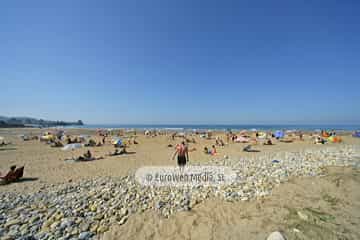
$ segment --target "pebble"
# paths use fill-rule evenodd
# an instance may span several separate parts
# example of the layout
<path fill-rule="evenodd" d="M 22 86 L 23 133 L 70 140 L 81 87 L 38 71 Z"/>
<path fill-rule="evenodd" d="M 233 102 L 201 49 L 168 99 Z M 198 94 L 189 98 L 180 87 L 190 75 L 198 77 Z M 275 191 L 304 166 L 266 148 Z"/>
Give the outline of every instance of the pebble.
<path fill-rule="evenodd" d="M 268 236 L 267 240 L 286 240 L 286 239 L 280 232 L 276 231 L 277 232 L 273 232 Z"/>
<path fill-rule="evenodd" d="M 91 226 L 87 223 L 82 223 L 79 225 L 79 229 L 84 232 L 88 231 L 90 227 Z"/>
<path fill-rule="evenodd" d="M 127 220 L 128 218 L 129 217 L 125 216 L 122 218 L 121 219 L 119 222 L 119 225 L 123 225 Z"/>
<path fill-rule="evenodd" d="M 309 218 L 308 217 L 306 214 L 300 211 L 298 211 L 297 214 L 301 220 L 306 221 L 308 221 Z"/>
<path fill-rule="evenodd" d="M 97 233 L 103 233 L 109 230 L 109 227 L 107 226 L 103 226 L 103 225 L 97 228 Z"/>
<path fill-rule="evenodd" d="M 34 215 L 36 216 L 31 217 L 29 221 L 29 223 L 33 223 L 39 220 L 40 219 L 39 215 Z"/>
<path fill-rule="evenodd" d="M 87 231 L 85 232 L 81 232 L 78 237 L 80 240 L 85 240 L 90 238 L 92 234 L 90 234 L 92 233 Z"/>

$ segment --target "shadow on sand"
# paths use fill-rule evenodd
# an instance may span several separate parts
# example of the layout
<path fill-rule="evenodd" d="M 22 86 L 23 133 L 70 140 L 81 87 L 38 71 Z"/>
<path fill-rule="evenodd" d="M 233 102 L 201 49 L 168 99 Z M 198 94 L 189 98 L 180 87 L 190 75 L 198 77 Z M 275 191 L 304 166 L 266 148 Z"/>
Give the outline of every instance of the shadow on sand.
<path fill-rule="evenodd" d="M 260 150 L 247 150 L 245 151 L 244 149 L 244 152 L 260 152 Z"/>
<path fill-rule="evenodd" d="M 14 150 L 17 150 L 17 148 L 13 147 L 0 147 L 0 151 Z"/>
<path fill-rule="evenodd" d="M 127 152 L 125 153 L 121 155 L 129 155 L 136 154 L 136 152 Z"/>
<path fill-rule="evenodd" d="M 20 179 L 16 181 L 16 183 L 25 182 L 36 181 L 40 178 L 25 177 L 21 178 Z"/>

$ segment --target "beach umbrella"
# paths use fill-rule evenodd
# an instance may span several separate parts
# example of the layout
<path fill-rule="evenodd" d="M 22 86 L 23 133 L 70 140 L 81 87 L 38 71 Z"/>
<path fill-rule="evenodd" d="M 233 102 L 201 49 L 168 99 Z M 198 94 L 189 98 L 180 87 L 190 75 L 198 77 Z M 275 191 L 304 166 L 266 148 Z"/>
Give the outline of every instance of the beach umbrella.
<path fill-rule="evenodd" d="M 62 150 L 67 151 L 77 149 L 82 148 L 83 145 L 79 143 L 74 143 L 72 144 L 68 144 L 63 147 Z"/>
<path fill-rule="evenodd" d="M 360 138 L 360 131 L 357 131 L 351 136 L 355 137 Z M 0 138 L 0 140 L 1 140 L 1 139 Z"/>
<path fill-rule="evenodd" d="M 275 132 L 275 138 L 283 138 L 285 135 L 284 131 L 278 130 Z"/>

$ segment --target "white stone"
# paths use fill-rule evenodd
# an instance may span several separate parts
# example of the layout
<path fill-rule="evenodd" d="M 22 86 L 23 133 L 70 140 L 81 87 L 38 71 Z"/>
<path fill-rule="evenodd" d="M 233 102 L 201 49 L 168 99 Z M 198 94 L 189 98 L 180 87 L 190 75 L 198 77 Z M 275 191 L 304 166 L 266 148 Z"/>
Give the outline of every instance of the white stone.
<path fill-rule="evenodd" d="M 268 236 L 267 240 L 286 240 L 285 238 L 280 232 L 276 231 L 274 232 L 273 232 Z"/>

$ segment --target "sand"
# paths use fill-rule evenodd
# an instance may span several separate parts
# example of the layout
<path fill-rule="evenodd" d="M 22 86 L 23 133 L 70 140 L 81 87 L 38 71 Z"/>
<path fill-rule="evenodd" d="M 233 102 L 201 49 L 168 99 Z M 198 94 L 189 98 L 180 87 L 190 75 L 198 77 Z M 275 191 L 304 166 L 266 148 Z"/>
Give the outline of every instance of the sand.
<path fill-rule="evenodd" d="M 102 237 L 107 239 L 265 239 L 270 232 L 280 230 L 291 239 L 331 239 L 342 235 L 346 239 L 360 239 L 360 231 L 356 230 L 360 227 L 360 195 L 359 186 L 360 176 L 358 170 L 347 168 L 330 168 L 328 177 L 298 178 L 276 188 L 272 195 L 259 201 L 229 203 L 217 200 L 209 200 L 197 206 L 190 212 L 178 213 L 166 220 L 151 211 L 132 216 L 125 225 L 113 228 Z M 23 181 L 0 187 L 0 191 L 17 192 L 35 192 L 45 186 L 101 176 L 124 176 L 135 171 L 142 166 L 176 165 L 170 158 L 175 149 L 167 147 L 169 143 L 173 144 L 180 143 L 180 138 L 173 141 L 167 136 L 147 137 L 139 133 L 137 137 L 138 145 L 132 145 L 127 149 L 134 154 L 111 157 L 104 156 L 115 148 L 109 143 L 101 147 L 84 148 L 71 151 L 64 151 L 59 148 L 53 148 L 38 141 L 24 141 L 19 138 L 19 134 L 40 134 L 45 129 L 0 129 L 0 135 L 14 144 L 0 148 L 0 173 L 6 172 L 11 165 L 25 166 L 25 172 Z M 190 144 L 190 148 L 196 148 L 196 151 L 190 153 L 190 162 L 195 163 L 207 162 L 212 158 L 222 158 L 226 155 L 232 158 L 241 157 L 247 158 L 253 156 L 275 151 L 296 151 L 308 148 L 322 148 L 322 145 L 314 145 L 309 136 L 305 136 L 305 141 L 296 141 L 292 143 L 277 143 L 273 146 L 257 145 L 253 148 L 261 151 L 257 153 L 243 153 L 242 148 L 248 144 L 242 143 L 232 143 L 222 148 L 217 148 L 218 154 L 214 156 L 206 155 L 202 151 L 205 146 L 210 147 L 216 141 L 196 138 L 197 144 Z M 319 210 L 335 218 L 334 222 L 324 222 L 309 223 L 298 218 L 297 211 L 304 211 L 310 216 L 312 212 Z M 96 157 L 103 156 L 102 160 L 88 162 L 72 163 L 63 160 L 81 155 L 89 148 Z M 95 135 L 95 130 L 73 129 L 66 131 L 70 134 L 84 134 Z M 344 135 L 344 143 L 360 145 L 360 140 Z M 226 136 L 219 134 L 224 140 Z"/>
<path fill-rule="evenodd" d="M 232 203 L 214 200 L 210 200 L 196 207 L 192 211 L 179 213 L 167 219 L 161 218 L 151 211 L 131 217 L 125 225 L 113 228 L 110 232 L 105 233 L 102 239 L 224 239 L 255 239 L 264 240 L 272 231 L 280 231 L 289 239 L 360 239 L 360 193 L 359 189 L 360 179 L 360 171 L 347 168 L 330 168 L 327 176 L 314 178 L 294 179 L 278 188 L 276 188 L 272 195 L 261 200 L 246 202 L 236 202 Z M 307 216 L 310 220 L 304 221 L 298 215 L 298 211 L 303 216 Z"/>

